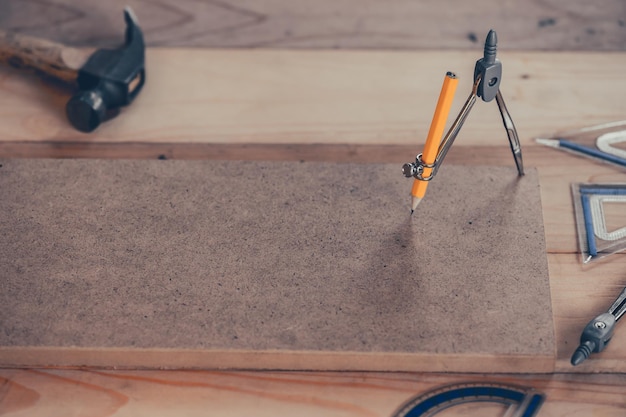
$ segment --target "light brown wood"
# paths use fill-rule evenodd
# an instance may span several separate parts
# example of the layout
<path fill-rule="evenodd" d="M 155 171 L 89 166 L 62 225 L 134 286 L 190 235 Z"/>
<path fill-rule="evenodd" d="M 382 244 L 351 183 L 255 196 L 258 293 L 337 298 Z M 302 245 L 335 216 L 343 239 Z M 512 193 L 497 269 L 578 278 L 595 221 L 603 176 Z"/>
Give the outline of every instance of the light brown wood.
<path fill-rule="evenodd" d="M 122 9 L 128 4 L 135 10 L 150 46 L 236 47 L 240 48 L 397 49 L 472 49 L 483 42 L 489 29 L 497 29 L 503 47 L 512 50 L 624 50 L 626 43 L 625 25 L 626 7 L 622 0 L 605 0 L 593 2 L 585 0 L 527 0 L 523 2 L 480 0 L 465 2 L 450 0 L 390 0 L 382 2 L 374 0 L 355 0 L 300 2 L 281 0 L 248 0 L 226 1 L 164 0 L 158 1 L 122 0 L 83 0 L 79 2 L 68 0 L 4 0 L 0 5 L 0 28 L 16 30 L 73 45 L 90 46 L 112 46 L 120 41 L 123 31 Z"/>
<path fill-rule="evenodd" d="M 24 141 L 95 144 L 108 143 L 202 143 L 361 144 L 414 145 L 419 149 L 426 135 L 439 90 L 441 75 L 452 69 L 461 78 L 452 112 L 457 113 L 471 89 L 474 62 L 483 55 L 481 50 L 460 52 L 405 52 L 283 51 L 241 51 L 177 49 L 153 49 L 147 51 L 147 83 L 138 98 L 116 118 L 104 124 L 92 135 L 75 131 L 68 123 L 63 112 L 50 102 L 64 96 L 44 82 L 9 69 L 0 70 L 4 80 L 1 91 L 6 100 L 0 110 L 4 122 L 0 128 L 0 139 L 4 142 Z M 523 146 L 535 146 L 533 138 L 548 135 L 557 130 L 621 119 L 626 112 L 626 104 L 621 98 L 619 87 L 626 62 L 626 54 L 502 52 L 504 71 L 501 89 L 519 133 Z M 454 145 L 509 146 L 496 104 L 478 101 Z"/>
<path fill-rule="evenodd" d="M 406 401 L 427 391 L 449 384 L 472 381 L 479 382 L 512 384 L 535 388 L 546 395 L 546 400 L 537 417 L 566 417 L 571 415 L 613 417 L 622 417 L 626 408 L 625 375 L 501 375 L 467 374 L 362 373 L 242 372 L 174 371 L 19 370 L 0 370 L 0 411 L 9 416 L 65 415 L 80 411 L 93 416 L 112 416 L 161 417 L 186 415 L 253 416 L 274 416 L 278 412 L 301 416 L 360 417 L 389 417 Z M 505 410 L 487 403 L 475 404 L 447 409 L 445 416 L 502 416 Z"/>
<path fill-rule="evenodd" d="M 0 63 L 11 66 L 20 70 L 31 70 L 41 75 L 58 80 L 64 83 L 71 84 L 75 83 L 80 69 L 86 62 L 93 51 L 92 49 L 79 49 L 52 42 L 45 39 L 4 32 L 0 31 Z"/>

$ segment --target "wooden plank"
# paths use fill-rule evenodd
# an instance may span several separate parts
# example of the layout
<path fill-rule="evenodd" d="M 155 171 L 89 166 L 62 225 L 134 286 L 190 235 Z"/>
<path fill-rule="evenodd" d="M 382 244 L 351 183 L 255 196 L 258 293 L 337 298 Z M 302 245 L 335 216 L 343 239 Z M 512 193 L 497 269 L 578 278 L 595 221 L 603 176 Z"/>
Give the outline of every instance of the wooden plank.
<path fill-rule="evenodd" d="M 166 144 L 201 143 L 242 144 L 355 144 L 420 145 L 426 136 L 445 71 L 454 70 L 461 79 L 453 111 L 458 111 L 470 90 L 474 63 L 482 55 L 481 51 L 409 52 L 281 51 L 276 50 L 244 51 L 178 49 L 153 49 L 148 51 L 148 81 L 141 95 L 116 119 L 102 125 L 95 134 L 83 134 L 72 129 L 65 118 L 64 109 L 69 93 L 45 82 L 10 69 L 1 68 L 0 101 L 0 140 L 15 144 L 22 142 L 43 142 L 45 147 L 66 142 L 83 145 L 142 143 Z M 607 54 L 503 52 L 501 58 L 504 64 L 503 94 L 519 132 L 523 146 L 535 146 L 532 138 L 549 134 L 560 129 L 620 120 L 626 112 L 622 84 L 622 70 L 626 65 L 626 53 Z M 495 103 L 477 102 L 455 146 L 507 146 L 506 135 Z"/>
<path fill-rule="evenodd" d="M 448 167 L 437 175 L 438 182 L 412 217 L 406 185 L 396 165 L 193 161 L 3 160 L 0 183 L 6 197 L 0 201 L 1 224 L 5 244 L 0 249 L 0 269 L 6 271 L 6 290 L 1 296 L 0 365 L 36 366 L 199 367 L 274 369 L 393 370 L 528 372 L 551 372 L 555 353 L 554 333 L 537 172 L 530 168 L 522 179 L 513 167 Z"/>
<path fill-rule="evenodd" d="M 506 49 L 595 50 L 624 50 L 626 43 L 624 27 L 625 6 L 621 0 L 604 0 L 600 3 L 581 0 L 572 0 L 567 2 L 532 0 L 522 2 L 497 2 L 482 0 L 463 2 L 444 0 L 393 0 L 382 2 L 371 0 L 355 0 L 300 2 L 281 0 L 198 1 L 190 0 L 164 1 L 114 0 L 103 2 L 88 0 L 77 2 L 69 0 L 5 0 L 0 5 L 0 28 L 41 36 L 75 45 L 94 46 L 113 46 L 121 41 L 123 31 L 122 8 L 128 4 L 135 9 L 150 45 L 161 46 L 319 48 L 438 49 L 472 49 L 481 43 L 489 29 L 496 28 Z"/>
<path fill-rule="evenodd" d="M 106 371 L 84 370 L 14 370 L 0 369 L 0 410 L 11 416 L 31 416 L 66 415 L 80 411 L 84 415 L 100 415 L 165 417 L 185 415 L 256 416 L 274 416 L 277 412 L 287 412 L 298 416 L 361 417 L 391 416 L 404 402 L 417 395 L 444 385 L 472 381 L 487 383 L 499 383 L 533 387 L 547 396 L 538 414 L 542 417 L 560 417 L 570 415 L 599 415 L 603 417 L 622 417 L 626 409 L 624 390 L 626 376 L 613 374 L 565 375 L 546 375 L 375 373 L 231 372 L 201 371 Z M 504 415 L 504 408 L 489 403 L 473 404 L 446 409 L 445 416 L 491 416 Z"/>

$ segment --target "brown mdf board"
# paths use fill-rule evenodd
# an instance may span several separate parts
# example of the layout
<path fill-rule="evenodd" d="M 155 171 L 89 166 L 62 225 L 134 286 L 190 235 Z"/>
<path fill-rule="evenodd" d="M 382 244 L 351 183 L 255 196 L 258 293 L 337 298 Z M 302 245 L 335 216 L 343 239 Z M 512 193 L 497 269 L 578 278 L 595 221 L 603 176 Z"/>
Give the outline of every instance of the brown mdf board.
<path fill-rule="evenodd" d="M 520 178 L 513 167 L 443 166 L 414 215 L 409 215 L 411 180 L 403 178 L 398 165 L 289 162 L 11 159 L 0 161 L 0 230 L 3 238 L 0 247 L 0 366 L 80 366 L 134 368 L 198 368 L 511 372 L 549 372 L 554 368 L 555 343 L 538 176 L 533 168 Z"/>

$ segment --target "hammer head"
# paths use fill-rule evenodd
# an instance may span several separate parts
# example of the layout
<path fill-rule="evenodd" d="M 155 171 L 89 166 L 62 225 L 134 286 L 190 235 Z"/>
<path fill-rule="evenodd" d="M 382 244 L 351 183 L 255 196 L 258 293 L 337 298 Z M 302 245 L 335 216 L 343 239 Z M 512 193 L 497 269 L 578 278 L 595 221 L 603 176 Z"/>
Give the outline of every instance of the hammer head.
<path fill-rule="evenodd" d="M 125 20 L 127 25 L 124 45 L 116 49 L 101 49 L 92 54 L 84 65 L 79 71 L 77 80 L 79 92 L 72 97 L 67 104 L 66 111 L 69 120 L 76 129 L 85 132 L 90 132 L 97 128 L 101 122 L 115 116 L 119 111 L 120 107 L 130 104 L 142 89 L 145 81 L 145 47 L 142 33 L 139 27 L 135 15 L 128 6 L 124 11 Z"/>

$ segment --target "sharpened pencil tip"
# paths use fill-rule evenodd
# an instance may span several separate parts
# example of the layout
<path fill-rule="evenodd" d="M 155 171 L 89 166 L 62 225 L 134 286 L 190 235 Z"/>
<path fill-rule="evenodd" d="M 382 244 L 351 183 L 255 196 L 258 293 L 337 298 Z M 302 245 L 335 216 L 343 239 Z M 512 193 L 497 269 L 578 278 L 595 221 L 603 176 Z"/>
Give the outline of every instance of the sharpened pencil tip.
<path fill-rule="evenodd" d="M 412 213 L 414 212 L 421 201 L 422 199 L 417 197 L 413 197 L 412 200 L 411 209 Z"/>
<path fill-rule="evenodd" d="M 535 140 L 537 144 L 538 143 L 543 145 L 552 147 L 557 148 L 559 147 L 559 141 L 555 139 L 548 139 L 540 138 L 536 138 Z"/>
<path fill-rule="evenodd" d="M 412 208 L 410 214 L 412 216 L 414 212 L 414 211 Z"/>

